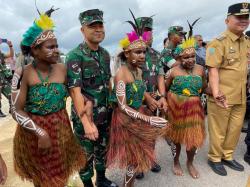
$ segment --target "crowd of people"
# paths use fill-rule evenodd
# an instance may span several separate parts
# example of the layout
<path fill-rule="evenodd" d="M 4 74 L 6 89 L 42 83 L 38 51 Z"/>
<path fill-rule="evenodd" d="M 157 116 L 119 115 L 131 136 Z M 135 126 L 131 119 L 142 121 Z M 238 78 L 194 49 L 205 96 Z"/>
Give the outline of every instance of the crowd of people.
<path fill-rule="evenodd" d="M 21 178 L 31 181 L 36 187 L 64 187 L 67 183 L 69 176 L 77 170 L 85 187 L 90 187 L 94 186 L 92 178 L 96 169 L 96 187 L 114 187 L 119 186 L 106 177 L 106 169 L 116 167 L 126 169 L 123 186 L 128 187 L 133 186 L 135 178 L 142 179 L 146 171 L 160 172 L 161 167 L 157 162 L 155 154 L 155 145 L 158 137 L 162 137 L 167 141 L 173 156 L 173 173 L 178 176 L 183 176 L 183 171 L 179 160 L 181 151 L 181 147 L 185 146 L 187 158 L 186 166 L 190 175 L 193 179 L 198 179 L 200 175 L 194 164 L 194 159 L 197 149 L 201 149 L 206 136 L 205 123 L 205 111 L 207 111 L 209 144 L 208 164 L 215 173 L 222 176 L 227 176 L 226 166 L 237 171 L 244 171 L 244 166 L 233 158 L 233 154 L 238 142 L 246 111 L 247 101 L 247 95 L 250 83 L 247 79 L 250 63 L 250 39 L 248 33 L 244 34 L 249 25 L 250 3 L 237 3 L 229 7 L 225 22 L 227 27 L 226 31 L 212 41 L 205 43 L 201 35 L 192 36 L 194 23 L 190 25 L 190 29 L 187 33 L 182 26 L 171 26 L 168 30 L 168 36 L 164 40 L 164 48 L 161 53 L 152 48 L 153 34 L 153 17 L 142 17 L 136 18 L 130 9 L 133 20 L 127 21 L 133 28 L 119 43 L 121 49 L 112 64 L 107 50 L 100 45 L 105 36 L 103 13 L 100 9 L 87 10 L 79 14 L 83 42 L 67 53 L 65 63 L 58 63 L 60 55 L 56 37 L 53 32 L 55 24 L 50 16 L 56 9 L 51 9 L 43 14 L 38 11 L 40 16 L 24 34 L 20 45 L 22 53 L 13 73 L 6 68 L 5 59 L 14 56 L 13 47 L 11 41 L 6 41 L 9 47 L 9 54 L 0 53 L 0 91 L 10 102 L 10 112 L 18 125 L 15 132 L 13 149 L 14 155 L 14 169 Z M 4 184 L 7 177 L 7 168 L 0 154 L 0 184 Z M 246 138 L 247 150 L 243 159 L 250 165 L 250 125 L 249 123 Z M 70 119 L 66 108 L 67 96 L 72 98 Z M 205 94 L 208 102 L 204 102 L 201 98 Z M 6 117 L 0 107 L 0 117 Z"/>

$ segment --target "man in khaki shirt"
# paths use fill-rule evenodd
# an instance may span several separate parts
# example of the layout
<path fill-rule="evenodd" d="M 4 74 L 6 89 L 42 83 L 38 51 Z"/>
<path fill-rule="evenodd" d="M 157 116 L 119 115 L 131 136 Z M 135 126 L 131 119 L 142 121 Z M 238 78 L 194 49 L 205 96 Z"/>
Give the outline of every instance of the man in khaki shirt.
<path fill-rule="evenodd" d="M 208 120 L 209 142 L 208 164 L 214 172 L 225 177 L 227 173 L 224 167 L 225 164 L 232 169 L 239 171 L 243 171 L 244 167 L 233 159 L 233 153 L 238 141 L 243 123 L 246 107 L 246 92 L 247 70 L 247 53 L 250 47 L 246 37 L 243 33 L 247 28 L 249 24 L 249 10 L 250 6 L 249 3 L 238 3 L 230 6 L 228 9 L 228 14 L 226 20 L 227 30 L 209 44 L 206 54 L 206 64 L 209 70 L 209 83 L 212 92 L 212 96 L 209 96 L 208 103 Z"/>

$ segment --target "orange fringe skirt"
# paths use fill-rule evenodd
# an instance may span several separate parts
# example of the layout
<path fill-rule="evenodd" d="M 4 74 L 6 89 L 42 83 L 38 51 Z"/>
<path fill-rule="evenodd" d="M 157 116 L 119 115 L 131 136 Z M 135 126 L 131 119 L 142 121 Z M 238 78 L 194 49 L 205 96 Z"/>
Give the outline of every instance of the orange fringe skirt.
<path fill-rule="evenodd" d="M 113 112 L 111 124 L 110 138 L 107 155 L 107 166 L 117 166 L 122 169 L 128 167 L 126 166 L 131 165 L 135 167 L 137 172 L 145 172 L 149 170 L 153 165 L 155 161 L 154 145 L 157 137 L 162 135 L 165 130 L 158 128 L 152 126 L 140 120 L 133 119 L 126 114 L 122 112 L 118 107 Z M 142 107 L 138 110 L 142 113 L 147 115 L 151 113 L 146 107 Z"/>
<path fill-rule="evenodd" d="M 168 117 L 169 123 L 173 125 L 166 130 L 165 137 L 170 140 L 177 144 L 177 143 L 186 145 L 186 149 L 189 150 L 193 148 L 199 148 L 202 146 L 205 139 L 205 128 L 204 111 L 199 97 L 189 97 L 177 95 L 169 91 L 167 96 L 168 108 Z"/>
<path fill-rule="evenodd" d="M 43 187 L 61 187 L 66 186 L 67 181 L 69 177 L 73 172 L 78 171 L 85 166 L 86 160 L 86 156 L 75 138 L 72 132 L 72 130 L 67 112 L 64 108 L 63 110 L 50 114 L 43 116 L 35 115 L 29 113 L 29 117 L 38 125 L 45 130 L 49 135 L 51 139 L 52 146 L 48 154 L 42 154 L 38 148 L 38 141 L 37 136 L 23 128 L 19 124 L 17 127 L 14 139 L 14 163 L 15 171 L 20 175 L 22 179 L 26 179 L 32 182 L 36 185 L 39 185 Z"/>

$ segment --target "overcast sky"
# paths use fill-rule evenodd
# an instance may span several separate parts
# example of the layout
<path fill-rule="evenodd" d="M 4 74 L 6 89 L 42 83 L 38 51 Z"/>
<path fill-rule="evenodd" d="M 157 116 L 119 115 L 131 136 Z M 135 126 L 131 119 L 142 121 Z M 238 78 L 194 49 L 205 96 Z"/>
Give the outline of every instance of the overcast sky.
<path fill-rule="evenodd" d="M 61 51 L 66 52 L 78 45 L 83 39 L 80 30 L 80 24 L 78 18 L 79 13 L 88 9 L 98 8 L 104 11 L 104 15 L 106 35 L 105 39 L 101 45 L 107 49 L 113 55 L 117 49 L 119 40 L 123 38 L 127 32 L 131 31 L 131 26 L 124 21 L 131 19 L 129 8 L 133 11 L 136 17 L 154 15 L 154 32 L 153 30 L 154 40 L 153 47 L 161 51 L 163 47 L 163 40 L 167 35 L 168 27 L 174 25 L 182 25 L 187 31 L 188 27 L 186 20 L 188 19 L 191 22 L 200 16 L 201 19 L 194 28 L 194 34 L 202 34 L 205 40 L 210 40 L 218 35 L 226 29 L 224 21 L 227 13 L 228 6 L 235 3 L 242 2 L 237 0 L 177 0 L 173 1 L 167 0 L 37 0 L 37 5 L 41 12 L 48 10 L 53 4 L 55 8 L 61 8 L 51 15 L 54 20 L 56 25 L 55 31 Z M 1 7 L 0 10 L 0 38 L 7 38 L 13 42 L 16 52 L 20 51 L 19 46 L 23 34 L 32 23 L 34 19 L 39 17 L 34 4 L 34 0 L 0 0 Z M 1 49 L 5 51 L 7 47 L 1 43 Z"/>

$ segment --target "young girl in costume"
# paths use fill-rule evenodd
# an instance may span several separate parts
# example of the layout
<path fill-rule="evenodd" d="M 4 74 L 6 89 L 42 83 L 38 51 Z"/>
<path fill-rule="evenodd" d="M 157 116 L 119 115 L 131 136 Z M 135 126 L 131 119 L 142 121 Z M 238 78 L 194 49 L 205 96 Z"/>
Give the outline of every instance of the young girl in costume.
<path fill-rule="evenodd" d="M 150 111 L 146 107 L 142 107 L 146 87 L 145 83 L 142 79 L 142 73 L 139 68 L 145 61 L 146 43 L 151 33 L 147 32 L 142 33 L 141 31 L 137 30 L 127 34 L 127 37 L 120 41 L 120 44 L 123 49 L 119 56 L 123 62 L 120 68 L 118 69 L 114 78 L 114 88 L 110 100 L 114 107 L 114 109 L 111 124 L 111 130 L 109 146 L 107 157 L 107 161 L 108 167 L 117 163 L 120 168 L 127 168 L 124 186 L 133 186 L 134 178 L 136 172 L 145 172 L 151 169 L 151 168 L 155 162 L 154 147 L 155 140 L 159 136 L 161 128 L 165 126 L 167 122 L 165 119 L 153 116 L 149 116 Z"/>
<path fill-rule="evenodd" d="M 86 159 L 85 155 L 80 146 L 76 141 L 72 131 L 66 108 L 67 89 L 65 85 L 66 69 L 63 64 L 57 64 L 59 57 L 59 53 L 57 41 L 53 32 L 54 22 L 45 14 L 41 14 L 40 19 L 36 20 L 24 35 L 22 42 L 22 46 L 26 48 L 35 60 L 30 64 L 22 68 L 17 69 L 12 80 L 12 113 L 13 117 L 18 123 L 14 139 L 14 163 L 15 171 L 24 179 L 30 180 L 37 187 L 62 187 L 66 186 L 68 178 L 74 171 L 77 171 L 85 165 Z"/>
<path fill-rule="evenodd" d="M 200 95 L 207 85 L 206 83 L 205 74 L 203 67 L 199 65 L 195 64 L 195 42 L 194 38 L 189 38 L 180 45 L 177 49 L 177 53 L 179 53 L 179 57 L 181 64 L 169 70 L 166 76 L 166 88 L 168 92 L 167 94 L 168 110 L 168 117 L 169 121 L 172 125 L 172 127 L 166 131 L 166 137 L 172 141 L 175 145 L 174 154 L 174 163 L 173 170 L 174 174 L 179 175 L 184 175 L 180 165 L 179 159 L 181 148 L 181 144 L 184 144 L 186 147 L 187 159 L 187 167 L 190 174 L 193 178 L 198 178 L 199 174 L 197 170 L 193 164 L 194 157 L 197 149 L 201 147 L 203 143 L 205 138 L 204 115 L 203 108 L 201 102 Z"/>

